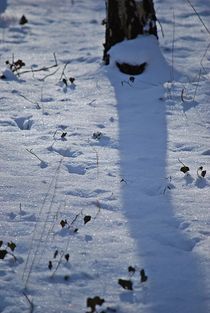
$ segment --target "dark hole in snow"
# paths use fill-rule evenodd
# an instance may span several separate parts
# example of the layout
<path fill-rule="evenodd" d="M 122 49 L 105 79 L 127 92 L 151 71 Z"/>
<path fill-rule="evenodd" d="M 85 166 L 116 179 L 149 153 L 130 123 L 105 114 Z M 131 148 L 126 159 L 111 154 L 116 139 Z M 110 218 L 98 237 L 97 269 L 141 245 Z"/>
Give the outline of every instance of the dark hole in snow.
<path fill-rule="evenodd" d="M 129 75 L 137 75 L 141 74 L 145 71 L 147 64 L 146 62 L 143 63 L 139 65 L 134 65 L 126 63 L 122 63 L 116 62 L 117 67 L 118 67 L 121 72 Z"/>
<path fill-rule="evenodd" d="M 32 117 L 17 117 L 19 118 L 15 118 L 14 120 L 17 125 L 20 128 L 18 129 L 25 130 L 29 130 L 33 127 L 32 126 L 34 123 L 32 119 L 29 119 Z"/>

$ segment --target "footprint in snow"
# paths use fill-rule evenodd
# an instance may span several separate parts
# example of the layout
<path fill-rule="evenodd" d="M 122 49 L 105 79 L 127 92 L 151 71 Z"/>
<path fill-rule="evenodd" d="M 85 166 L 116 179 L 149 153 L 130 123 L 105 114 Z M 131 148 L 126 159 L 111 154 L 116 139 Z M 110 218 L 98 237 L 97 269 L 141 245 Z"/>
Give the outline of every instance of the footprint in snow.
<path fill-rule="evenodd" d="M 0 126 L 4 126 L 2 127 L 6 126 L 9 126 L 16 127 L 17 125 L 15 121 L 10 119 L 1 119 L 0 122 Z"/>
<path fill-rule="evenodd" d="M 68 157 L 75 158 L 82 154 L 83 153 L 79 151 L 75 151 L 68 148 L 64 149 L 65 148 L 58 148 L 50 146 L 48 149 L 50 151 L 56 152 L 57 153 L 64 157 Z"/>
<path fill-rule="evenodd" d="M 86 172 L 86 168 L 85 167 L 81 165 L 71 164 L 67 164 L 65 165 L 67 169 L 70 174 L 85 175 Z"/>
<path fill-rule="evenodd" d="M 29 130 L 31 129 L 33 124 L 34 124 L 34 121 L 30 118 L 32 118 L 32 116 L 28 116 L 26 117 L 21 117 L 13 118 L 14 121 L 20 130 Z"/>
<path fill-rule="evenodd" d="M 210 149 L 206 150 L 201 154 L 205 156 L 210 156 Z"/>

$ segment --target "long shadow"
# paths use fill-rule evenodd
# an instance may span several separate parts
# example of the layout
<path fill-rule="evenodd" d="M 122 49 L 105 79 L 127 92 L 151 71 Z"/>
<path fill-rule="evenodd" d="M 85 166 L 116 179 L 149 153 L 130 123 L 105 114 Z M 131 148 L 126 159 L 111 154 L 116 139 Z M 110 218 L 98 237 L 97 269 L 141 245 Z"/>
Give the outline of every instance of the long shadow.
<path fill-rule="evenodd" d="M 180 227 L 180 222 L 176 219 L 170 195 L 173 187 L 166 173 L 167 161 L 167 146 L 168 136 L 167 131 L 165 103 L 161 98 L 163 94 L 162 84 L 158 82 L 158 77 L 151 83 L 143 75 L 131 82 L 125 75 L 121 74 L 110 68 L 108 72 L 109 79 L 114 89 L 119 117 L 119 131 L 121 166 L 123 211 L 128 221 L 130 235 L 135 239 L 140 268 L 144 268 L 148 278 L 142 290 L 142 302 L 139 306 L 144 305 L 144 312 L 165 313 L 188 313 L 208 312 L 204 306 L 202 275 L 198 259 L 193 251 L 194 243 L 184 235 Z"/>

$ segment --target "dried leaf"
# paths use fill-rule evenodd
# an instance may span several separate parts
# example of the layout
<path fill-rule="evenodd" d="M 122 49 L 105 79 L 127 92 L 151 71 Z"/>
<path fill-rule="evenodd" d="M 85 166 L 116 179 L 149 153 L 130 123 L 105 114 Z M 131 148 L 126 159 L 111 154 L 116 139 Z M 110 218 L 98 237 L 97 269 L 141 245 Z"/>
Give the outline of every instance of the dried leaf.
<path fill-rule="evenodd" d="M 134 274 L 136 270 L 134 267 L 130 266 L 128 268 L 128 272 L 132 274 Z"/>
<path fill-rule="evenodd" d="M 74 83 L 75 79 L 74 77 L 70 77 L 69 80 L 72 84 Z"/>
<path fill-rule="evenodd" d="M 180 171 L 184 173 L 184 174 L 188 172 L 190 170 L 188 166 L 182 166 L 180 169 Z"/>
<path fill-rule="evenodd" d="M 148 278 L 146 274 L 145 275 L 145 271 L 143 268 L 140 272 L 141 280 L 141 282 L 146 282 Z"/>
<path fill-rule="evenodd" d="M 63 132 L 61 136 L 61 138 L 65 138 L 65 137 L 67 134 L 67 132 Z"/>
<path fill-rule="evenodd" d="M 63 228 L 68 224 L 67 221 L 68 220 L 61 220 L 60 223 L 61 227 Z"/>
<path fill-rule="evenodd" d="M 14 251 L 16 247 L 16 244 L 15 243 L 11 241 L 12 242 L 8 242 L 7 245 L 11 250 L 12 251 Z"/>
<path fill-rule="evenodd" d="M 63 80 L 62 80 L 65 85 L 67 86 L 68 84 L 67 85 L 67 81 L 64 77 Z"/>
<path fill-rule="evenodd" d="M 54 256 L 52 257 L 56 258 L 58 254 L 58 250 L 57 249 L 54 253 Z"/>
<path fill-rule="evenodd" d="M 129 290 L 133 290 L 133 285 L 132 281 L 128 280 L 120 279 L 119 278 L 118 283 L 122 288 Z"/>
<path fill-rule="evenodd" d="M 84 224 L 88 223 L 91 219 L 91 216 L 90 215 L 86 215 L 84 218 Z"/>
<path fill-rule="evenodd" d="M 68 254 L 67 255 L 66 253 L 65 258 L 68 263 L 70 255 Z"/>
<path fill-rule="evenodd" d="M 96 312 L 96 305 L 97 305 L 101 306 L 105 301 L 105 300 L 97 296 L 93 298 L 87 298 L 87 308 L 88 306 L 91 310 L 90 313 L 92 313 Z"/>
<path fill-rule="evenodd" d="M 4 259 L 8 252 L 6 251 L 8 250 L 0 250 L 0 259 Z"/>
<path fill-rule="evenodd" d="M 24 25 L 24 24 L 28 23 L 28 22 L 27 18 L 23 15 L 20 19 L 19 23 L 20 25 Z"/>
<path fill-rule="evenodd" d="M 206 174 L 206 170 L 204 170 L 201 172 L 201 176 L 204 178 Z"/>
<path fill-rule="evenodd" d="M 49 270 L 52 270 L 53 267 L 52 262 L 53 261 L 49 261 L 48 266 Z"/>

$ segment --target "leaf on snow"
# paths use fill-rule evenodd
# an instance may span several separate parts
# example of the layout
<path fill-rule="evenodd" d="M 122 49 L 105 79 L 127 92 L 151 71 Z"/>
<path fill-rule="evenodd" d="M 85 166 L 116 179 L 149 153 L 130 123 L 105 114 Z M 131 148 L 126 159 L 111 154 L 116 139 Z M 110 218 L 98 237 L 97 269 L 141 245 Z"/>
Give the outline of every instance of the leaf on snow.
<path fill-rule="evenodd" d="M 0 248 L 2 246 L 3 242 L 4 241 L 0 240 Z"/>
<path fill-rule="evenodd" d="M 52 257 L 56 258 L 58 254 L 58 250 L 57 249 L 54 253 L 54 256 Z"/>
<path fill-rule="evenodd" d="M 61 227 L 63 228 L 68 224 L 67 221 L 68 220 L 61 220 L 60 223 Z"/>
<path fill-rule="evenodd" d="M 136 270 L 134 267 L 130 266 L 128 267 L 128 271 L 130 274 L 134 274 Z"/>
<path fill-rule="evenodd" d="M 87 298 L 87 308 L 88 306 L 91 310 L 90 313 L 92 313 L 96 312 L 96 305 L 102 306 L 101 305 L 106 301 L 98 296 L 93 297 L 95 298 Z"/>
<path fill-rule="evenodd" d="M 12 242 L 8 242 L 7 245 L 11 250 L 12 251 L 14 251 L 16 247 L 16 244 L 15 243 L 11 241 Z"/>
<path fill-rule="evenodd" d="M 133 290 L 133 284 L 131 280 L 128 280 L 120 279 L 119 278 L 118 283 L 122 288 L 129 290 Z"/>
<path fill-rule="evenodd" d="M 4 259 L 8 252 L 6 251 L 8 250 L 0 250 L 0 259 Z"/>
<path fill-rule="evenodd" d="M 143 268 L 140 272 L 141 280 L 141 282 L 146 282 L 148 278 L 146 274 L 145 275 L 145 271 Z"/>
<path fill-rule="evenodd" d="M 201 176 L 204 178 L 206 174 L 206 170 L 204 170 L 201 172 Z"/>
<path fill-rule="evenodd" d="M 48 266 L 49 270 L 52 270 L 53 267 L 52 262 L 53 261 L 49 261 Z"/>
<path fill-rule="evenodd" d="M 63 132 L 61 135 L 61 138 L 65 138 L 65 137 L 67 134 L 67 132 Z"/>
<path fill-rule="evenodd" d="M 69 257 L 70 257 L 69 253 L 65 255 L 65 258 L 67 262 L 69 261 Z"/>
<path fill-rule="evenodd" d="M 86 215 L 84 218 L 84 224 L 88 223 L 91 219 L 91 216 L 90 215 Z"/>
<path fill-rule="evenodd" d="M 188 172 L 190 170 L 188 166 L 182 166 L 180 169 L 180 171 L 184 173 L 184 174 Z"/>

